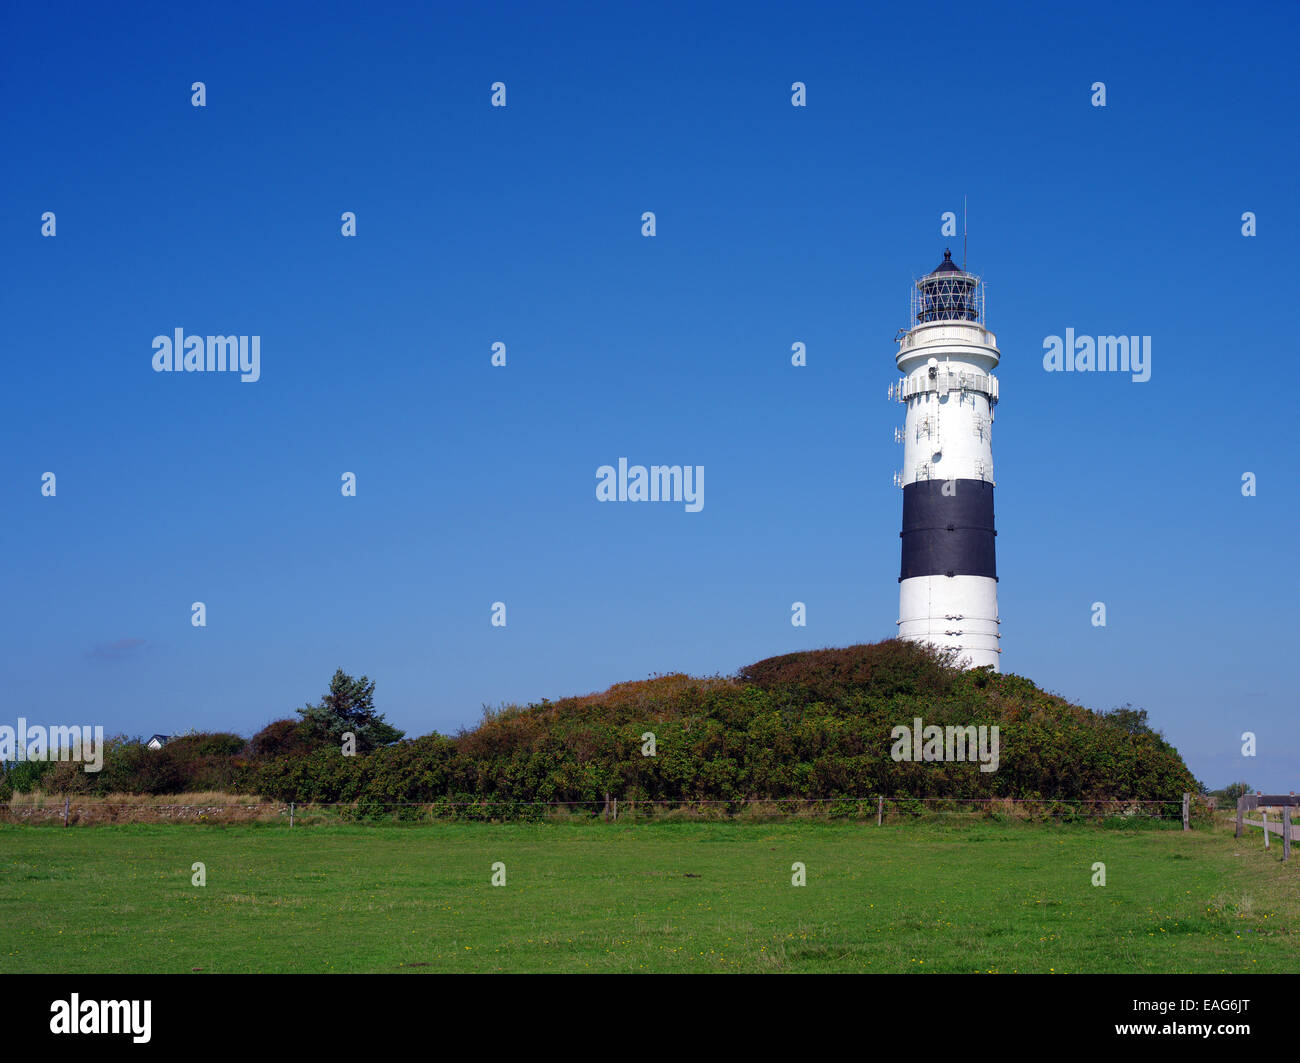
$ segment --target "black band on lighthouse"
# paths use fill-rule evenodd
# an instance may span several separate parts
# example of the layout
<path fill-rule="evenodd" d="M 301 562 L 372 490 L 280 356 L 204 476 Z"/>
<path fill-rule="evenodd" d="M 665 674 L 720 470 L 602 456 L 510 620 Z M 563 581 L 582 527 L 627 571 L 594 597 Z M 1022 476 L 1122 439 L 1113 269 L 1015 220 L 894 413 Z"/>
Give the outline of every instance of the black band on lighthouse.
<path fill-rule="evenodd" d="M 902 560 L 900 580 L 914 577 L 936 575 L 969 575 L 996 578 L 993 485 L 982 480 L 959 479 L 955 480 L 923 480 L 906 485 L 903 490 Z"/>

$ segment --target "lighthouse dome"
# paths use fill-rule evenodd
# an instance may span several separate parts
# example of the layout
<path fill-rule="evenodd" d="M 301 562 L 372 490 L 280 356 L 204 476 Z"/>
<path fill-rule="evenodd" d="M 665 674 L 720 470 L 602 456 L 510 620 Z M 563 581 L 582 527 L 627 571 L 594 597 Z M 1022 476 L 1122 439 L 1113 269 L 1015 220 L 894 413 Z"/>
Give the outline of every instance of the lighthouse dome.
<path fill-rule="evenodd" d="M 952 261 L 950 250 L 946 249 L 944 253 L 944 260 L 932 271 L 931 275 L 947 272 L 961 272 L 960 268 Z"/>

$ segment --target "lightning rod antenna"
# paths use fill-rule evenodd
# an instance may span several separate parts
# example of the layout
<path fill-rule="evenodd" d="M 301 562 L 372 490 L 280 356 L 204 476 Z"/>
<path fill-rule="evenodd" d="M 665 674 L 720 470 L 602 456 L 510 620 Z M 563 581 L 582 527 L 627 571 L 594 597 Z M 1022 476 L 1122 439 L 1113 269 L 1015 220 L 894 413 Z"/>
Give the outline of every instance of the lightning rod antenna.
<path fill-rule="evenodd" d="M 963 254 L 962 271 L 966 272 L 967 258 L 967 198 L 964 194 L 963 199 Z"/>

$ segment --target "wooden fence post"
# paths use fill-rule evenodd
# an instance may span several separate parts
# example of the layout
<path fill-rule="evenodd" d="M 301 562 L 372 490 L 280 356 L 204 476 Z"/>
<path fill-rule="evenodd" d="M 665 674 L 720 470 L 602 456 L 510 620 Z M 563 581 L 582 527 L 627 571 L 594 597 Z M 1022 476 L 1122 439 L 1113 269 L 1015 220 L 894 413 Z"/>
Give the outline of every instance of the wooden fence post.
<path fill-rule="evenodd" d="M 1288 862 L 1291 852 L 1292 830 L 1292 824 L 1290 806 L 1283 806 L 1283 861 Z"/>
<path fill-rule="evenodd" d="M 616 796 L 612 800 L 612 818 L 616 821 L 618 817 L 618 800 Z"/>
<path fill-rule="evenodd" d="M 1242 795 L 1237 800 L 1237 812 L 1235 838 L 1240 838 L 1243 832 L 1244 814 L 1244 810 L 1246 798 Z"/>
<path fill-rule="evenodd" d="M 290 806 L 290 825 L 291 829 L 294 825 L 295 815 L 295 803 L 291 801 Z"/>
<path fill-rule="evenodd" d="M 70 797 L 65 796 L 65 799 L 63 815 L 63 824 L 65 828 L 69 825 Z"/>
<path fill-rule="evenodd" d="M 1183 796 L 1182 811 L 1182 815 L 1183 831 L 1190 831 L 1190 793 L 1185 792 Z"/>
<path fill-rule="evenodd" d="M 1264 832 L 1264 846 L 1267 851 L 1270 847 L 1268 821 L 1267 816 L 1267 812 L 1265 809 L 1261 809 L 1261 816 Z"/>
<path fill-rule="evenodd" d="M 877 825 L 881 827 L 883 820 L 883 796 L 878 796 L 878 810 Z"/>

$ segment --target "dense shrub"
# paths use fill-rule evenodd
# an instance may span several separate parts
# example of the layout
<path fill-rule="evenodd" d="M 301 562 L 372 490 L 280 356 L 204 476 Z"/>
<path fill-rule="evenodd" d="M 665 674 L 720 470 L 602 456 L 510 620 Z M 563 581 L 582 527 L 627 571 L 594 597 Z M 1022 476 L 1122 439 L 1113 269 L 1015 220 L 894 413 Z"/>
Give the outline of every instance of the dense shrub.
<path fill-rule="evenodd" d="M 954 653 L 938 653 L 918 643 L 900 640 L 890 640 L 879 643 L 857 645 L 844 648 L 799 652 L 766 659 L 739 670 L 737 679 L 768 691 L 780 691 L 807 700 L 840 702 L 855 695 L 875 697 L 908 696 L 939 696 L 949 692 L 958 673 L 951 667 Z"/>
<path fill-rule="evenodd" d="M 5 766 L 4 777 L 11 794 L 15 792 L 29 792 L 43 788 L 45 776 L 56 766 L 54 762 L 42 761 L 24 761 L 11 763 Z"/>
<path fill-rule="evenodd" d="M 323 744 L 320 740 L 313 740 L 306 725 L 301 720 L 281 719 L 272 722 L 252 737 L 247 744 L 247 751 L 250 757 L 257 758 L 302 755 Z"/>
<path fill-rule="evenodd" d="M 201 757 L 216 756 L 231 756 L 241 753 L 247 745 L 247 740 L 233 733 L 193 733 L 175 737 L 163 748 L 176 754 L 183 752 L 189 755 Z"/>

